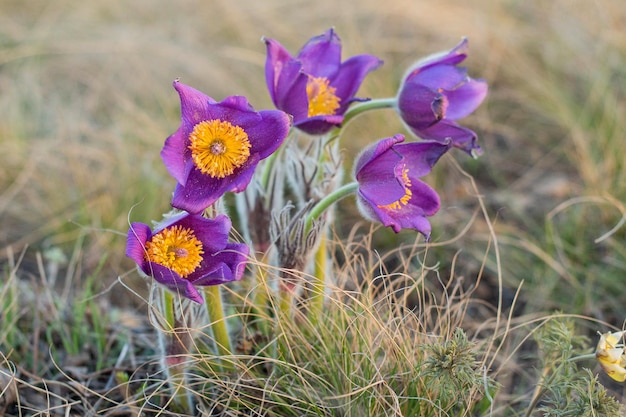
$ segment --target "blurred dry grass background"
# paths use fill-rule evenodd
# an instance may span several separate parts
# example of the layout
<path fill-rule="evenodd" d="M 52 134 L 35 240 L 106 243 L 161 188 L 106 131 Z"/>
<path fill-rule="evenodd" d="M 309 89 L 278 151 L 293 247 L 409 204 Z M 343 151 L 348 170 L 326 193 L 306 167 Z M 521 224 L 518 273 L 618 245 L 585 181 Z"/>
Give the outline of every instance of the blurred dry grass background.
<path fill-rule="evenodd" d="M 551 209 L 573 197 L 599 198 L 566 226 L 568 233 L 593 239 L 610 229 L 619 218 L 626 191 L 624 152 L 624 108 L 626 40 L 626 5 L 619 0 L 493 1 L 340 0 L 296 1 L 289 0 L 133 1 L 81 2 L 73 0 L 0 0 L 0 261 L 6 260 L 8 248 L 17 253 L 28 247 L 23 268 L 35 268 L 33 254 L 40 251 L 54 259 L 55 249 L 80 260 L 77 275 L 94 270 L 107 257 L 100 274 L 104 286 L 134 267 L 123 255 L 128 221 L 157 219 L 167 210 L 174 183 L 161 164 L 159 153 L 163 140 L 179 126 L 179 102 L 170 82 L 177 77 L 218 100 L 233 94 L 246 95 L 257 109 L 271 108 L 263 73 L 265 51 L 261 36 L 277 38 L 293 53 L 310 37 L 334 26 L 344 42 L 344 57 L 360 53 L 376 54 L 386 64 L 366 79 L 359 95 L 377 97 L 394 96 L 405 68 L 419 57 L 454 46 L 463 35 L 470 39 L 470 56 L 466 63 L 472 76 L 489 80 L 491 95 L 478 111 L 462 123 L 478 131 L 485 155 L 475 162 L 458 153 L 453 156 L 477 180 L 499 229 L 513 246 L 553 260 L 558 254 L 544 252 L 542 234 Z M 444 206 L 433 221 L 436 239 L 450 239 L 469 221 L 475 208 L 475 195 L 449 159 L 428 180 L 440 187 Z M 349 156 L 367 143 L 403 130 L 392 111 L 364 116 L 348 128 L 341 142 Z M 458 242 L 467 253 L 485 254 L 481 225 Z M 511 287 L 531 275 L 527 257 L 511 255 Z M 624 244 L 605 247 L 618 271 L 624 270 Z M 406 235 L 385 237 L 391 242 Z M 549 266 L 561 276 L 569 274 Z"/>

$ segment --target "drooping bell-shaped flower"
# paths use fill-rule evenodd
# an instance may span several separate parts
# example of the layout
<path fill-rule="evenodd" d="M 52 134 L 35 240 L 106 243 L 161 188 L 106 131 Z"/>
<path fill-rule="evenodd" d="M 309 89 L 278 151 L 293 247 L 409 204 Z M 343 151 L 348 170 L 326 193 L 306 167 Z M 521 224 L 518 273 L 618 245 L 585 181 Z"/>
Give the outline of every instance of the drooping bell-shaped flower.
<path fill-rule="evenodd" d="M 199 303 L 203 303 L 203 298 L 195 287 L 217 285 L 241 279 L 245 269 L 249 249 L 247 245 L 227 242 L 232 222 L 226 215 L 221 215 L 211 220 L 198 215 L 182 212 L 165 220 L 152 231 L 148 225 L 141 223 L 131 223 L 127 237 L 126 256 L 133 259 L 142 273 L 151 277 L 171 291 Z"/>
<path fill-rule="evenodd" d="M 218 103 L 210 97 L 175 80 L 174 87 L 180 95 L 182 117 L 179 129 L 166 139 L 161 155 L 163 161 L 170 174 L 177 180 L 171 206 L 193 213 L 199 213 L 215 202 L 227 191 L 239 192 L 245 189 L 249 183 L 259 161 L 267 157 L 277 150 L 287 136 L 290 126 L 290 117 L 280 110 L 269 110 L 255 111 L 244 96 L 231 96 Z"/>
<path fill-rule="evenodd" d="M 468 39 L 464 39 L 450 51 L 434 55 L 419 61 L 406 74 L 397 96 L 397 110 L 403 121 L 414 134 L 422 139 L 442 141 L 451 140 L 453 146 L 460 148 L 472 155 L 480 154 L 481 150 L 477 143 L 477 135 L 470 129 L 461 126 L 455 121 L 469 115 L 481 104 L 488 92 L 488 84 L 483 80 L 470 78 L 467 73 L 467 69 L 456 66 L 468 56 Z"/>
<path fill-rule="evenodd" d="M 415 229 L 423 234 L 427 239 L 430 235 L 431 227 L 427 217 L 436 213 L 440 206 L 440 199 L 435 190 L 418 178 L 429 173 L 436 162 L 450 148 L 450 144 L 433 141 L 425 141 L 402 144 L 404 136 L 399 134 L 392 137 L 384 139 L 369 147 L 357 158 L 355 166 L 355 177 L 358 183 L 357 201 L 365 217 L 391 227 L 396 233 L 405 228 Z"/>
<path fill-rule="evenodd" d="M 270 95 L 276 107 L 292 115 L 294 120 L 294 126 L 310 134 L 323 134 L 342 123 L 344 114 L 352 102 L 362 100 L 354 97 L 367 74 L 382 65 L 382 61 L 371 55 L 356 55 L 341 63 L 341 41 L 333 29 L 329 29 L 324 34 L 311 38 L 294 58 L 277 40 L 265 38 L 267 53 L 265 68 L 266 81 Z"/>

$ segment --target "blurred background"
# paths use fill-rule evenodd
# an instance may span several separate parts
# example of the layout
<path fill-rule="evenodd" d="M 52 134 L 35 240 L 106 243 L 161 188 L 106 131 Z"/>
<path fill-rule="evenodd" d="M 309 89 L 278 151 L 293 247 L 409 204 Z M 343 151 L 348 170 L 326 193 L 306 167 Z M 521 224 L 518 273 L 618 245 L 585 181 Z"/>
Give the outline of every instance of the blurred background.
<path fill-rule="evenodd" d="M 491 92 L 481 108 L 460 123 L 476 131 L 485 154 L 476 161 L 459 151 L 446 156 L 427 179 L 442 195 L 442 210 L 432 219 L 435 248 L 430 252 L 444 265 L 459 256 L 456 274 L 471 280 L 484 274 L 484 298 L 494 297 L 497 267 L 492 249 L 498 243 L 504 285 L 512 296 L 523 281 L 520 305 L 528 311 L 558 309 L 583 314 L 621 326 L 626 313 L 623 285 L 626 269 L 625 226 L 618 227 L 626 214 L 625 132 L 626 4 L 619 0 L 492 1 L 416 0 L 375 1 L 301 0 L 120 1 L 86 2 L 71 0 L 0 1 L 0 264 L 28 280 L 37 281 L 44 271 L 51 284 L 65 285 L 91 275 L 118 304 L 137 299 L 118 283 L 118 276 L 129 285 L 137 278 L 132 262 L 124 257 L 125 235 L 130 221 L 151 222 L 168 210 L 173 184 L 158 155 L 165 138 L 179 127 L 179 99 L 170 83 L 176 78 L 219 100 L 229 95 L 246 95 L 256 109 L 273 108 L 264 81 L 265 47 L 260 37 L 276 38 L 294 54 L 310 38 L 333 26 L 343 41 L 343 57 L 364 53 L 378 55 L 386 64 L 365 79 L 359 97 L 394 97 L 406 68 L 422 56 L 454 47 L 464 35 L 470 40 L 469 75 L 488 80 Z M 405 131 L 392 110 L 364 115 L 348 126 L 340 142 L 347 159 L 369 142 Z M 379 230 L 377 235 L 382 247 L 416 239 L 415 234 Z M 361 221 L 346 202 L 344 215 L 348 220 Z M 497 242 L 489 234 L 488 225 L 495 227 Z M 485 222 L 481 201 L 491 222 Z"/>

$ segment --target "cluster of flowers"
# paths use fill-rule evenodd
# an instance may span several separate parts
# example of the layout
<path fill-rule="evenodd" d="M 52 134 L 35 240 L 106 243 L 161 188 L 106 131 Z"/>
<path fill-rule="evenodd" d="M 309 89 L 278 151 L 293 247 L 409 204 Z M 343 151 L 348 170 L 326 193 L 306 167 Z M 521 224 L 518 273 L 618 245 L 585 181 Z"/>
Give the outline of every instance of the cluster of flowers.
<path fill-rule="evenodd" d="M 457 66 L 467 57 L 468 43 L 465 38 L 452 50 L 423 59 L 407 72 L 396 97 L 376 100 L 357 98 L 356 94 L 366 75 L 383 63 L 373 55 L 358 55 L 341 62 L 341 41 L 333 29 L 323 34 L 310 39 L 296 56 L 292 56 L 277 40 L 264 39 L 267 49 L 265 76 L 271 99 L 278 110 L 255 111 L 244 96 L 230 96 L 220 102 L 176 80 L 173 85 L 180 96 L 182 119 L 179 129 L 167 138 L 161 152 L 163 162 L 176 183 L 171 204 L 176 210 L 152 229 L 144 223 L 132 223 L 128 232 L 126 255 L 136 262 L 140 271 L 174 292 L 199 303 L 204 301 L 196 287 L 215 285 L 242 279 L 252 244 L 255 251 L 264 251 L 285 237 L 283 228 L 290 228 L 288 241 L 298 240 L 295 245 L 284 244 L 285 251 L 302 252 L 302 241 L 311 240 L 310 233 L 320 233 L 319 223 L 328 222 L 329 216 L 321 216 L 331 203 L 348 194 L 355 194 L 363 216 L 398 231 L 404 228 L 414 229 L 429 238 L 431 227 L 427 218 L 439 210 L 440 200 L 435 190 L 419 179 L 428 173 L 443 154 L 455 146 L 474 156 L 480 153 L 475 133 L 455 122 L 474 111 L 484 99 L 488 89 L 485 81 L 469 77 L 465 68 Z M 338 160 L 334 151 L 341 128 L 362 111 L 385 107 L 394 108 L 408 129 L 421 140 L 404 143 L 405 137 L 399 134 L 380 140 L 362 151 L 354 163 L 354 183 L 339 187 L 338 168 L 328 174 L 326 168 Z M 247 194 L 247 209 L 241 209 L 239 217 L 248 221 L 249 229 L 280 229 L 271 236 L 245 243 L 230 243 L 231 219 L 220 211 L 218 202 L 228 192 Z M 276 211 L 289 205 L 276 196 L 276 185 L 300 176 L 300 184 L 290 185 L 295 195 L 314 182 L 314 190 L 304 194 L 298 221 L 271 220 Z M 300 154 L 301 174 L 285 171 L 295 163 L 284 157 L 282 166 L 277 156 L 299 134 L 306 134 L 311 142 L 318 141 L 320 150 L 312 160 Z M 255 170 L 261 162 L 264 176 L 253 182 Z M 252 220 L 261 213 L 271 218 L 265 221 Z M 264 233 L 242 232 L 251 239 Z M 279 267 L 295 266 L 285 260 Z M 308 252 L 316 243 L 304 245 Z"/>

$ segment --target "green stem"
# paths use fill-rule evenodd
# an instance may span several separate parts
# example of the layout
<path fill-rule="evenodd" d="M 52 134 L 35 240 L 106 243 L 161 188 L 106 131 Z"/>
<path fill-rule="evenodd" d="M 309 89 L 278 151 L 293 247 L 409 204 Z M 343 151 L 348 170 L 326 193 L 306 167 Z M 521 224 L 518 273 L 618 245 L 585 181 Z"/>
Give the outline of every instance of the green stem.
<path fill-rule="evenodd" d="M 186 375 L 183 367 L 180 372 L 176 372 L 171 375 L 170 383 L 174 389 L 173 396 L 175 404 L 174 410 L 181 413 L 191 413 L 194 409 L 190 391 L 188 387 Z"/>
<path fill-rule="evenodd" d="M 367 101 L 361 102 L 351 106 L 345 113 L 341 126 L 334 127 L 329 133 L 327 143 L 330 143 L 338 139 L 343 129 L 355 118 L 362 113 L 371 110 L 390 108 L 395 107 L 397 100 L 394 96 L 393 98 L 372 99 Z"/>
<path fill-rule="evenodd" d="M 569 360 L 573 362 L 590 359 L 596 359 L 596 356 L 595 351 L 594 353 L 581 355 L 575 357 L 571 357 Z"/>
<path fill-rule="evenodd" d="M 279 284 L 280 288 L 279 289 L 279 309 L 283 316 L 284 317 L 291 317 L 291 312 L 292 300 L 293 296 L 292 291 L 286 284 L 281 281 Z"/>
<path fill-rule="evenodd" d="M 163 314 L 166 322 L 164 331 L 160 335 L 161 344 L 164 357 L 171 354 L 176 355 L 183 353 L 186 347 L 181 344 L 181 339 L 185 335 L 179 335 L 180 330 L 180 324 L 176 319 L 175 301 L 174 294 L 164 289 L 162 290 L 163 308 Z M 190 393 L 186 388 L 186 366 L 184 362 L 175 364 L 176 360 L 173 360 L 166 369 L 170 385 L 174 390 L 172 395 L 175 403 L 175 408 L 181 412 L 190 412 L 193 408 L 193 402 L 191 398 Z M 168 363 L 167 358 L 164 363 Z"/>
<path fill-rule="evenodd" d="M 310 298 L 309 313 L 309 317 L 313 325 L 318 324 L 323 311 L 325 296 L 325 282 L 327 258 L 327 254 L 326 245 L 327 237 L 325 234 L 320 237 L 320 244 L 317 250 L 315 258 L 315 266 L 314 275 L 312 281 L 312 295 Z"/>
<path fill-rule="evenodd" d="M 163 313 L 167 324 L 169 329 L 166 330 L 173 330 L 175 326 L 174 297 L 172 293 L 164 289 L 162 290 L 163 298 L 163 309 L 164 309 Z"/>
<path fill-rule="evenodd" d="M 357 190 L 359 185 L 358 182 L 353 182 L 344 185 L 326 196 L 317 203 L 310 211 L 306 219 L 304 236 L 306 236 L 310 231 L 314 220 L 321 216 L 326 209 L 336 202 L 353 193 Z"/>
<path fill-rule="evenodd" d="M 227 356 L 232 354 L 231 345 L 227 327 L 226 319 L 224 313 L 220 287 L 219 285 L 205 286 L 204 288 L 206 307 L 213 334 L 218 351 L 221 356 Z"/>
<path fill-rule="evenodd" d="M 270 290 L 266 278 L 265 272 L 262 266 L 258 265 L 256 268 L 256 277 L 257 277 L 252 309 L 257 315 L 258 328 L 264 336 L 270 337 L 267 319 L 267 310 L 269 302 L 268 294 Z"/>
<path fill-rule="evenodd" d="M 355 104 L 348 109 L 344 115 L 344 117 L 342 125 L 344 126 L 348 123 L 354 118 L 360 114 L 367 111 L 372 110 L 387 108 L 393 108 L 396 104 L 397 100 L 395 96 L 394 98 L 389 98 L 373 99 Z"/>
<path fill-rule="evenodd" d="M 292 310 L 291 312 L 293 297 L 292 290 L 283 281 L 279 281 L 279 289 L 278 310 L 276 313 L 274 328 L 275 335 L 277 343 L 275 352 L 276 358 L 284 361 L 289 359 L 289 344 L 284 327 L 286 322 L 287 323 L 291 322 L 292 318 Z"/>
<path fill-rule="evenodd" d="M 312 285 L 312 294 L 309 301 L 309 318 L 314 325 L 319 322 L 323 309 L 325 297 L 325 284 L 327 253 L 326 249 L 327 227 L 321 231 L 320 243 L 315 256 L 315 267 Z M 313 221 L 320 217 L 331 205 L 356 191 L 359 185 L 357 181 L 344 185 L 326 196 L 315 205 L 309 213 L 305 221 L 305 231 L 304 235 L 307 236 L 312 227 Z"/>

